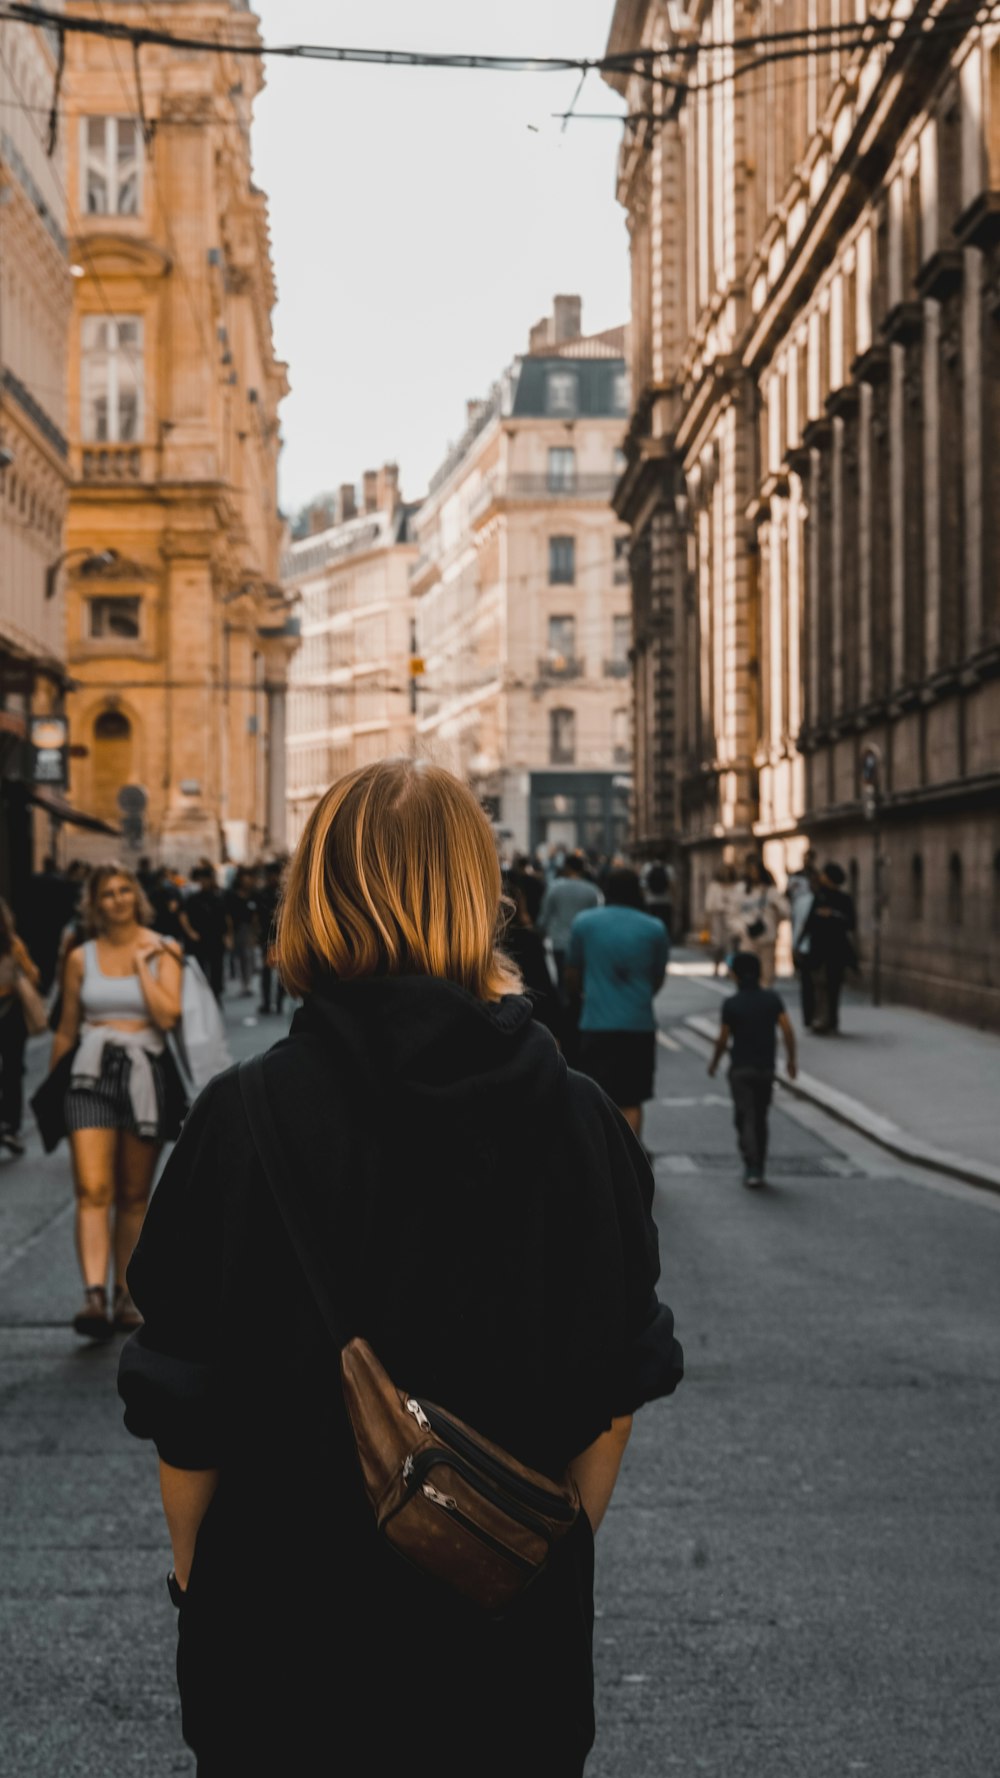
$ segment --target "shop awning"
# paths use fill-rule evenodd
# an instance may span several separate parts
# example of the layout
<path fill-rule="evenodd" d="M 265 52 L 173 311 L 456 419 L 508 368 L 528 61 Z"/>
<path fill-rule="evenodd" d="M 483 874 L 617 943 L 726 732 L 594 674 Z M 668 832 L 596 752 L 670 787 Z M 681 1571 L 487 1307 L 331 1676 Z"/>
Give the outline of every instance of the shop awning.
<path fill-rule="evenodd" d="M 55 791 L 36 786 L 31 789 L 28 796 L 28 801 L 43 809 L 58 821 L 117 838 L 121 838 L 121 830 L 99 817 L 87 813 L 71 805 L 65 797 Z"/>

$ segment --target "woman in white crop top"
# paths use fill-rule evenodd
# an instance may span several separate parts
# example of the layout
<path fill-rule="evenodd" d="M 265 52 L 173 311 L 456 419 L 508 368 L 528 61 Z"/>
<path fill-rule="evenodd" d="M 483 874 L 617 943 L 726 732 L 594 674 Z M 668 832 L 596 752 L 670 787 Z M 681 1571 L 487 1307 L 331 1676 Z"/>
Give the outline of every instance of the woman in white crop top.
<path fill-rule="evenodd" d="M 164 1034 L 180 1020 L 182 962 L 175 946 L 144 924 L 152 914 L 135 875 L 116 863 L 93 870 L 84 897 L 84 926 L 93 936 L 69 955 L 65 971 L 62 1015 L 53 1046 L 50 1070 L 73 1051 L 72 1071 L 64 1108 L 77 1198 L 76 1241 L 85 1295 L 73 1327 L 84 1338 L 103 1339 L 138 1326 L 140 1319 L 125 1287 L 125 1272 L 143 1220 L 163 1139 L 167 1063 Z M 107 1283 L 113 1253 L 115 1299 L 109 1314 Z"/>

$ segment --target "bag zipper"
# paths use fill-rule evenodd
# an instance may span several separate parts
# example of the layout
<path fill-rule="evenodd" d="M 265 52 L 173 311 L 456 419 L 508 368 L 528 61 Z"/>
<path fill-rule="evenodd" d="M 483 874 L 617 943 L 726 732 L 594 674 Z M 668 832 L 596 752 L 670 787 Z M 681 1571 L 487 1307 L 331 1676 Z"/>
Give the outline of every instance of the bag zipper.
<path fill-rule="evenodd" d="M 443 1465 L 452 1468 L 468 1482 L 471 1487 L 516 1523 L 544 1540 L 547 1544 L 551 1542 L 551 1534 L 547 1526 L 530 1510 L 508 1499 L 460 1456 L 441 1448 L 430 1448 L 407 1458 L 403 1468 L 403 1475 L 408 1484 L 407 1498 L 423 1485 L 431 1469 Z"/>
<path fill-rule="evenodd" d="M 573 1507 L 563 1499 L 524 1479 L 508 1469 L 497 1459 L 477 1446 L 472 1439 L 441 1410 L 433 1404 L 407 1402 L 408 1411 L 418 1406 L 431 1429 L 449 1440 L 472 1464 L 481 1466 L 505 1489 L 521 1499 L 523 1504 L 553 1519 L 571 1523 L 576 1515 Z"/>
<path fill-rule="evenodd" d="M 429 1483 L 424 1482 L 419 1491 L 433 1504 L 437 1506 L 479 1542 L 514 1566 L 526 1572 L 534 1572 L 535 1564 L 517 1552 L 510 1549 L 463 1512 L 458 1506 L 453 1496 L 442 1494 Z"/>

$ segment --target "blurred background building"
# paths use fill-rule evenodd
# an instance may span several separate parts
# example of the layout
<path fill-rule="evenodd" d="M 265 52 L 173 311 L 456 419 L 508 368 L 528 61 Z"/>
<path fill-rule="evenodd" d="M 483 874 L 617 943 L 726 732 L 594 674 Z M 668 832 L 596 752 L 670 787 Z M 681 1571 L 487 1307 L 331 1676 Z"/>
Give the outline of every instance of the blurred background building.
<path fill-rule="evenodd" d="M 672 89 L 637 75 L 613 77 L 630 110 L 620 161 L 619 195 L 628 212 L 633 257 L 632 418 L 615 505 L 631 525 L 640 757 L 637 766 L 638 838 L 652 850 L 669 844 L 686 867 L 689 917 L 698 920 L 713 867 L 757 841 L 780 881 L 808 841 L 844 864 L 860 906 L 862 949 L 892 995 L 988 1022 L 1000 1021 L 1000 476 L 1000 26 L 955 3 L 925 14 L 856 42 L 805 38 L 815 15 L 802 0 L 748 7 L 711 3 L 693 18 L 655 0 L 618 0 L 609 47 L 646 45 L 662 51 L 658 71 L 684 80 Z M 801 29 L 800 54 L 756 66 L 752 37 Z"/>
<path fill-rule="evenodd" d="M 417 554 L 411 536 L 414 508 L 402 501 L 396 464 L 362 475 L 360 502 L 354 484 L 344 484 L 334 497 L 318 501 L 302 515 L 283 561 L 285 595 L 296 602 L 303 642 L 291 663 L 288 736 L 287 843 L 294 846 L 319 796 L 342 774 L 381 757 L 411 752 L 414 738 L 410 570 Z"/>
<path fill-rule="evenodd" d="M 470 779 L 492 816 L 506 850 L 581 845 L 609 853 L 626 842 L 631 784 L 630 623 L 624 531 L 608 501 L 620 471 L 620 449 L 628 408 L 624 329 L 584 337 L 580 297 L 556 297 L 553 314 L 532 330 L 528 351 L 517 359 L 485 400 L 469 402 L 466 431 L 436 473 L 414 523 L 420 554 L 412 575 L 419 655 L 425 671 L 419 682 L 417 731 L 421 748 Z"/>
<path fill-rule="evenodd" d="M 65 789 L 66 754 L 65 707 L 66 684 L 64 607 L 58 586 L 52 589 L 47 570 L 63 549 L 69 475 L 66 388 L 67 338 L 71 300 L 64 157 L 58 142 L 50 156 L 45 104 L 55 80 L 57 44 L 47 29 L 0 21 L 0 895 L 21 903 L 34 854 L 49 845 L 51 825 Z M 31 717 L 54 719 L 45 739 L 62 743 L 34 750 Z"/>
<path fill-rule="evenodd" d="M 122 819 L 131 846 L 182 866 L 200 855 L 244 859 L 285 842 L 285 684 L 297 627 L 278 575 L 283 526 L 277 510 L 278 406 L 287 388 L 285 367 L 274 356 L 270 318 L 275 297 L 265 196 L 252 184 L 250 114 L 263 76 L 257 59 L 224 54 L 189 56 L 168 47 L 148 47 L 139 55 L 107 38 L 70 34 L 67 39 L 65 143 L 71 253 L 78 272 L 68 358 L 72 489 L 67 533 L 67 653 L 75 687 L 70 700 L 74 800 L 108 821 Z M 151 3 L 114 5 L 115 19 L 240 44 L 260 42 L 256 19 L 244 4 Z M 96 0 L 68 0 L 69 13 L 104 16 Z"/>

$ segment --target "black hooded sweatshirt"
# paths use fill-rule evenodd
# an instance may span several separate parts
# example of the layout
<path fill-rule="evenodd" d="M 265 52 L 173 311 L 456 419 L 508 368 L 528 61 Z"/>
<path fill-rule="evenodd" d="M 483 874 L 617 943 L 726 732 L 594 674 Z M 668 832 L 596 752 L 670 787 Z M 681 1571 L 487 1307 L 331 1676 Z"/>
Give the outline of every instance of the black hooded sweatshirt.
<path fill-rule="evenodd" d="M 411 1716 L 434 1721 L 437 1772 L 578 1773 L 592 1739 L 592 1549 L 586 1520 L 520 1606 L 499 1626 L 471 1615 L 410 1570 L 375 1534 L 339 1392 L 336 1352 L 308 1289 L 252 1145 L 234 1069 L 211 1084 L 193 1108 L 155 1194 L 128 1278 L 146 1325 L 124 1348 L 119 1381 L 128 1427 L 177 1468 L 220 1468 L 221 1484 L 203 1524 L 181 1622 L 179 1665 L 184 1731 L 209 1772 L 248 1769 L 268 1748 L 276 1770 L 387 1771 L 416 1746 Z M 557 1475 L 618 1416 L 676 1388 L 683 1367 L 669 1312 L 653 1294 L 659 1268 L 649 1165 L 627 1126 L 593 1082 L 571 1072 L 522 996 L 487 1005 L 439 977 L 393 977 L 330 985 L 296 1013 L 290 1035 L 264 1058 L 266 1092 L 346 1334 L 364 1334 L 397 1384 L 442 1404 L 529 1464 Z M 334 1733 L 345 1760 L 314 1766 L 317 1745 Z M 490 1719 L 489 1747 L 469 1747 Z"/>

